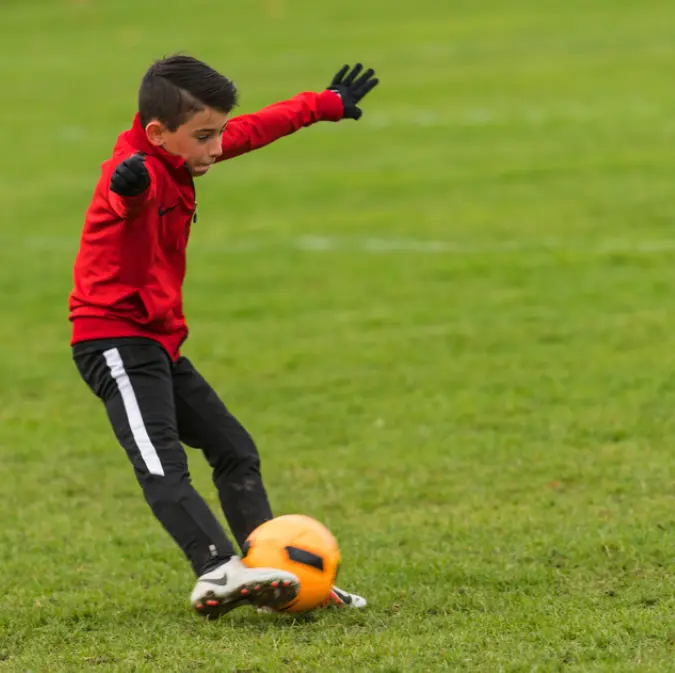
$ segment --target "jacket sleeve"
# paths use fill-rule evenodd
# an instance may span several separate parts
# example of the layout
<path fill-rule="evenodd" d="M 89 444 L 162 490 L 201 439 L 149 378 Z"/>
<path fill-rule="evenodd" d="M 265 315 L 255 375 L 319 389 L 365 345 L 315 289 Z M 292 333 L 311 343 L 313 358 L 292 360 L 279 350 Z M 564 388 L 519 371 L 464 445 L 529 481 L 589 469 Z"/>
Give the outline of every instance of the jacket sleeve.
<path fill-rule="evenodd" d="M 237 116 L 228 121 L 222 140 L 223 152 L 218 161 L 229 159 L 263 147 L 278 139 L 291 134 L 302 128 L 320 121 L 338 121 L 342 119 L 344 110 L 341 98 L 337 93 L 326 90 L 319 93 L 309 92 L 301 93 L 287 100 L 270 105 L 255 113 Z"/>

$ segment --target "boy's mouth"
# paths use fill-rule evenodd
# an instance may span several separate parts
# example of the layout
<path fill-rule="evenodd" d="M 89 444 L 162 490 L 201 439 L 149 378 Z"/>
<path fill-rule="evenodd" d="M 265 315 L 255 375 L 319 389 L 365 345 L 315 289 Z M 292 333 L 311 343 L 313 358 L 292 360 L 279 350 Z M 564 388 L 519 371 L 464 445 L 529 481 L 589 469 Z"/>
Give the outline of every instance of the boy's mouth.
<path fill-rule="evenodd" d="M 212 166 L 214 162 L 210 162 L 208 163 L 203 163 L 197 164 L 193 167 L 193 171 L 195 171 L 201 173 L 208 171 L 211 166 Z"/>

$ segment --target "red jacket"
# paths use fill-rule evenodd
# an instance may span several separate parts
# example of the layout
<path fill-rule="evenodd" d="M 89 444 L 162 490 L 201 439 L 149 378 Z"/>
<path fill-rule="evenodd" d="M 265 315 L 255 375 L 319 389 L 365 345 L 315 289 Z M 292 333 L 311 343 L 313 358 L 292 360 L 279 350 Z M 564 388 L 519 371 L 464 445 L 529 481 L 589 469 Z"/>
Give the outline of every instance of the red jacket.
<path fill-rule="evenodd" d="M 195 193 L 193 181 L 183 161 L 150 143 L 137 115 L 131 128 L 119 136 L 112 157 L 102 165 L 102 172 L 86 215 L 80 246 L 74 266 L 74 288 L 69 299 L 70 317 L 73 327 L 71 345 L 85 340 L 123 337 L 145 337 L 160 342 L 175 360 L 188 333 L 182 302 L 182 288 L 186 267 L 186 248 L 195 213 Z M 333 92 L 303 93 L 255 112 L 230 119 L 223 136 L 223 153 L 217 161 L 229 159 L 259 148 L 318 121 L 339 121 L 343 116 L 343 107 L 340 97 Z M 109 189 L 110 179 L 117 165 L 139 151 L 147 155 L 145 163 L 151 178 L 151 187 L 138 197 L 121 197 Z"/>

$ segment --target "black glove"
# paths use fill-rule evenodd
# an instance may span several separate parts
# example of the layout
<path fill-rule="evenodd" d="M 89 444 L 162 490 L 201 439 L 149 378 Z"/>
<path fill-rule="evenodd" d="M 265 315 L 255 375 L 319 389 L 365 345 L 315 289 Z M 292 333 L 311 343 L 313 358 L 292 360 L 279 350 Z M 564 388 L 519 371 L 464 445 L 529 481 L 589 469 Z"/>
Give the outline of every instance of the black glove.
<path fill-rule="evenodd" d="M 144 154 L 138 153 L 125 160 L 117 166 L 112 176 L 110 184 L 110 190 L 122 196 L 138 196 L 148 188 L 150 184 L 150 177 L 144 162 Z"/>
<path fill-rule="evenodd" d="M 345 64 L 338 73 L 334 77 L 328 89 L 337 93 L 341 96 L 344 109 L 344 113 L 343 117 L 358 120 L 362 115 L 362 111 L 357 105 L 359 101 L 379 83 L 378 79 L 373 77 L 375 73 L 373 69 L 368 69 L 357 79 L 363 68 L 364 67 L 358 62 L 349 73 L 350 67 Z"/>

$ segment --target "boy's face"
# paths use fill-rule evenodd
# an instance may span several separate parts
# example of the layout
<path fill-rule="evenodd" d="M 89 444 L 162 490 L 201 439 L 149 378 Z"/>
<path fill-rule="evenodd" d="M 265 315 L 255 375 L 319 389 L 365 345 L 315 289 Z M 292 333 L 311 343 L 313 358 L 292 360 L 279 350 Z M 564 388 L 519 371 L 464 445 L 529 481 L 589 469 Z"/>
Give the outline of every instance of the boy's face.
<path fill-rule="evenodd" d="M 227 115 L 214 109 L 208 107 L 203 110 L 197 112 L 174 131 L 170 131 L 160 122 L 156 120 L 150 121 L 146 127 L 146 132 L 151 143 L 164 149 L 170 153 L 182 157 L 194 178 L 205 174 L 209 168 L 222 153 L 222 137 L 225 127 Z"/>

